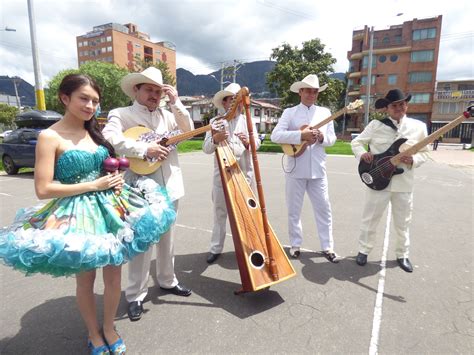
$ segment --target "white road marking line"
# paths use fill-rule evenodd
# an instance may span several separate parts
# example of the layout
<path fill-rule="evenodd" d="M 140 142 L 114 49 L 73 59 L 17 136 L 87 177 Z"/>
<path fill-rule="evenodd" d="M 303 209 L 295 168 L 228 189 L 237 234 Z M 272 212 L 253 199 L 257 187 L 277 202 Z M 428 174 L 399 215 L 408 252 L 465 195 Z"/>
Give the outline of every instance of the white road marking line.
<path fill-rule="evenodd" d="M 374 311 L 372 331 L 369 350 L 369 354 L 372 355 L 378 354 L 378 350 L 379 336 L 382 317 L 382 309 L 384 290 L 386 270 L 386 264 L 389 241 L 390 232 L 391 216 L 391 210 L 392 208 L 391 203 L 389 203 L 387 217 L 384 240 L 383 250 L 382 257 L 380 265 L 381 267 L 375 304 Z"/>
<path fill-rule="evenodd" d="M 7 196 L 11 197 L 12 195 L 11 194 L 3 193 L 0 192 L 0 195 Z"/>

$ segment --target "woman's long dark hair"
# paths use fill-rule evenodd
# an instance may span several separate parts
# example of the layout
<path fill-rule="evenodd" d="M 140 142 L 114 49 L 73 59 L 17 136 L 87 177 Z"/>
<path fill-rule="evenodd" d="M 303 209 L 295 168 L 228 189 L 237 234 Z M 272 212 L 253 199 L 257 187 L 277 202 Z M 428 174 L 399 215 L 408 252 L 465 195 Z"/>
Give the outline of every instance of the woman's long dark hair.
<path fill-rule="evenodd" d="M 59 87 L 58 94 L 60 102 L 64 105 L 61 99 L 61 95 L 65 95 L 70 97 L 74 91 L 78 90 L 81 86 L 89 85 L 96 91 L 98 95 L 100 101 L 101 96 L 101 92 L 96 82 L 90 77 L 84 74 L 69 74 L 64 77 Z M 84 122 L 84 127 L 88 132 L 92 139 L 96 144 L 105 146 L 108 150 L 111 157 L 116 157 L 115 151 L 112 145 L 106 140 L 102 134 L 98 124 L 97 120 L 94 115 L 90 120 Z"/>

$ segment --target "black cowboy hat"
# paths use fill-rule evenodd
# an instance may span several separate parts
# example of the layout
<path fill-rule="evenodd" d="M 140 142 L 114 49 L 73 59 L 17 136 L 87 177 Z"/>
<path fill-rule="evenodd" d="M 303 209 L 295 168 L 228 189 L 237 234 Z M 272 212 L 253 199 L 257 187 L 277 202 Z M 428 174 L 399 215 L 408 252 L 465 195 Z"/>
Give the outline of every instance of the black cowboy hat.
<path fill-rule="evenodd" d="M 395 89 L 388 91 L 388 92 L 384 98 L 381 98 L 375 101 L 375 108 L 378 109 L 384 108 L 386 107 L 393 102 L 404 101 L 408 102 L 412 98 L 411 94 L 405 95 L 404 94 L 400 89 Z"/>

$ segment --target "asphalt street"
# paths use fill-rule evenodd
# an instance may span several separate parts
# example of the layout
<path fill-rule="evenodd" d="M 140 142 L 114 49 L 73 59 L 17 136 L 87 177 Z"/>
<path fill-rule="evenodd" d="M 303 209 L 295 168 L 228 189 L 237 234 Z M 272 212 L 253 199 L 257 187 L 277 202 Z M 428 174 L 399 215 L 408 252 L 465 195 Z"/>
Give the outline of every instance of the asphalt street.
<path fill-rule="evenodd" d="M 336 252 L 345 258 L 338 264 L 332 264 L 319 254 L 319 242 L 309 200 L 305 200 L 302 217 L 304 233 L 303 252 L 299 260 L 292 260 L 297 276 L 273 286 L 268 290 L 236 296 L 233 292 L 241 287 L 231 235 L 226 240 L 225 253 L 214 265 L 207 265 L 206 259 L 212 226 L 211 197 L 213 157 L 199 152 L 181 155 L 180 160 L 185 180 L 186 195 L 180 202 L 175 244 L 176 254 L 175 269 L 180 282 L 193 289 L 193 294 L 186 298 L 167 294 L 155 286 L 156 282 L 151 277 L 144 317 L 138 322 L 129 322 L 126 313 L 126 303 L 123 296 L 117 317 L 117 328 L 127 344 L 128 354 L 193 353 L 198 354 L 259 353 L 313 354 L 317 353 L 360 354 L 434 354 L 473 353 L 474 321 L 473 287 L 473 195 L 474 167 L 431 161 L 417 169 L 411 237 L 411 260 L 415 268 L 412 274 L 406 273 L 397 266 L 390 230 L 382 222 L 379 226 L 378 241 L 365 268 L 356 265 L 357 243 L 365 187 L 357 175 L 357 162 L 353 157 L 329 156 L 327 163 Z M 4 266 L 0 266 L 0 354 L 86 354 L 86 332 L 75 303 L 75 278 L 54 278 L 44 275 L 25 276 Z M 259 154 L 269 220 L 283 246 L 288 244 L 283 172 L 281 166 L 282 154 Z M 29 173 L 13 177 L 0 175 L 1 226 L 10 224 L 17 209 L 39 203 L 34 194 L 33 175 Z M 96 292 L 98 301 L 102 301 L 102 280 L 98 272 Z M 122 281 L 126 284 L 127 266 L 124 265 Z"/>

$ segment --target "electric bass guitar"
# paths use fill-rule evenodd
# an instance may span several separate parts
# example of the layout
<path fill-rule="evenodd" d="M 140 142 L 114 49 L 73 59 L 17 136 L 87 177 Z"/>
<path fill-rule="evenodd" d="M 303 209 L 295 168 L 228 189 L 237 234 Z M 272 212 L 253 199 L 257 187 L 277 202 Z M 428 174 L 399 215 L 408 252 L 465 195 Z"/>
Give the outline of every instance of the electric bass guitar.
<path fill-rule="evenodd" d="M 123 132 L 124 137 L 138 141 L 149 142 L 154 142 L 174 150 L 178 143 L 211 130 L 211 124 L 187 132 L 183 132 L 179 130 L 159 134 L 147 127 L 141 126 L 132 127 Z M 130 170 L 139 175 L 148 175 L 153 173 L 161 166 L 162 162 L 156 159 L 139 158 L 133 157 L 128 157 L 130 164 Z M 239 104 L 242 100 L 240 92 L 234 96 L 232 103 L 228 111 L 218 119 L 230 120 L 235 117 Z"/>
<path fill-rule="evenodd" d="M 342 109 L 320 122 L 315 125 L 310 127 L 312 129 L 318 129 L 337 118 L 346 112 L 355 110 L 364 105 L 363 100 L 358 99 Z M 309 143 L 305 141 L 300 144 L 282 144 L 282 149 L 285 155 L 294 157 L 298 157 L 303 154 L 306 149 Z M 309 125 L 305 125 L 300 127 L 301 131 L 305 129 Z"/>
<path fill-rule="evenodd" d="M 370 188 L 374 190 L 384 190 L 389 184 L 393 175 L 397 175 L 403 173 L 403 169 L 397 166 L 401 162 L 401 158 L 405 156 L 411 156 L 415 154 L 422 148 L 433 142 L 442 135 L 455 127 L 470 116 L 470 112 L 467 111 L 446 125 L 437 130 L 419 142 L 410 147 L 404 143 L 408 140 L 404 138 L 398 139 L 383 153 L 373 155 L 373 159 L 371 163 L 367 163 L 361 158 L 359 163 L 358 170 L 362 182 Z M 471 106 L 468 110 L 474 113 Z"/>

